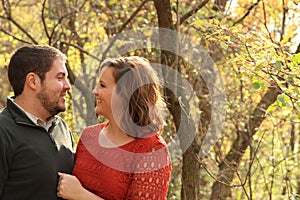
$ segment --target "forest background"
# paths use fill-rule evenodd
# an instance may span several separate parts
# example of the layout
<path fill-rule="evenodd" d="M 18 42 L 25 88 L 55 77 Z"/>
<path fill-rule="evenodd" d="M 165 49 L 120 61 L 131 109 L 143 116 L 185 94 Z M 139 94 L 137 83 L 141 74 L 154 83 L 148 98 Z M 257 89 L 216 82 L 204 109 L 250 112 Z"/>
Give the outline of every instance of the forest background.
<path fill-rule="evenodd" d="M 203 199 L 300 199 L 300 158 L 299 151 L 300 135 L 299 114 L 300 104 L 299 97 L 300 77 L 299 73 L 300 55 L 300 4 L 299 0 L 166 0 L 40 0 L 1 0 L 0 9 L 0 96 L 0 106 L 5 107 L 6 98 L 12 91 L 6 76 L 8 63 L 11 55 L 16 48 L 26 44 L 37 44 L 50 45 L 58 48 L 68 56 L 69 79 L 73 86 L 67 102 L 68 110 L 61 114 L 72 129 L 77 140 L 83 128 L 99 121 L 94 115 L 94 99 L 91 94 L 97 80 L 97 70 L 101 61 L 107 56 L 124 55 L 139 55 L 176 72 L 171 82 L 176 86 L 172 89 L 165 87 L 164 92 L 168 106 L 165 130 L 163 136 L 169 144 L 176 142 L 178 146 L 170 146 L 173 168 L 167 199 L 197 200 Z M 167 82 L 166 76 L 162 76 L 162 81 Z M 138 41 L 141 46 L 133 47 Z"/>

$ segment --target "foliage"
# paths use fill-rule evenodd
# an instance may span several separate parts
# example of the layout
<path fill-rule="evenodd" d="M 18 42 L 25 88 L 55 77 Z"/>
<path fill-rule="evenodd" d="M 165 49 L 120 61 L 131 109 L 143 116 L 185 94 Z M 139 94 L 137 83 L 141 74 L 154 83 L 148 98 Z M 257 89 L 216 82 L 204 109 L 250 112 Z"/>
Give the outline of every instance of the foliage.
<path fill-rule="evenodd" d="M 300 52 L 296 50 L 299 44 L 299 15 L 300 3 L 296 1 L 279 1 L 263 0 L 251 1 L 239 0 L 228 1 L 224 9 L 217 10 L 213 8 L 217 1 L 208 3 L 194 12 L 180 24 L 173 24 L 180 32 L 190 36 L 195 44 L 200 44 L 209 52 L 221 74 L 226 94 L 226 121 L 220 138 L 209 154 L 201 161 L 201 199 L 210 199 L 213 183 L 219 181 L 220 168 L 240 132 L 247 132 L 247 124 L 254 117 L 252 113 L 267 91 L 273 88 L 279 88 L 281 92 L 273 103 L 264 110 L 263 121 L 249 140 L 249 146 L 243 154 L 242 158 L 235 171 L 233 180 L 229 184 L 232 199 L 298 199 L 300 192 L 299 169 L 300 160 L 299 151 L 299 113 L 300 109 L 299 92 L 300 81 L 299 76 Z M 60 0 L 38 1 L 3 0 L 0 9 L 0 62 L 1 102 L 1 106 L 5 105 L 5 98 L 10 91 L 5 72 L 12 52 L 18 47 L 26 43 L 47 44 L 58 47 L 68 56 L 68 64 L 76 79 L 69 78 L 74 86 L 68 100 L 68 111 L 62 114 L 72 129 L 77 140 L 83 128 L 94 122 L 92 110 L 94 105 L 93 99 L 89 99 L 92 90 L 95 86 L 100 61 L 105 57 L 105 49 L 98 49 L 99 45 L 116 35 L 127 30 L 138 30 L 144 27 L 158 27 L 157 13 L 153 1 L 129 0 L 119 1 L 113 0 L 101 1 L 72 0 L 64 1 Z M 180 191 L 182 184 L 181 172 L 182 162 L 173 162 L 173 170 L 168 199 L 179 199 L 181 195 Z M 172 17 L 175 22 L 201 4 L 197 1 L 179 1 L 171 0 Z M 191 64 L 181 61 L 180 73 L 193 85 L 197 84 L 200 78 Z M 159 51 L 155 49 L 140 49 L 130 54 L 141 55 L 154 62 L 160 62 Z M 168 116 L 165 139 L 169 141 L 174 135 L 175 129 L 172 116 Z M 209 100 L 207 106 L 209 111 L 211 101 Z"/>

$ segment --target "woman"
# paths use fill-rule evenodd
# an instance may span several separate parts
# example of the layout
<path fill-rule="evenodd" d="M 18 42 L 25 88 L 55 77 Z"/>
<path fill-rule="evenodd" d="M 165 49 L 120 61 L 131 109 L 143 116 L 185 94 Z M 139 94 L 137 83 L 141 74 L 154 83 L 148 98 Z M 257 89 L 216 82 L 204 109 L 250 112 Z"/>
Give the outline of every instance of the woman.
<path fill-rule="evenodd" d="M 150 63 L 139 57 L 133 56 L 131 57 L 122 57 L 105 60 L 100 67 L 100 75 L 98 85 L 93 91 L 96 98 L 96 103 L 95 112 L 105 117 L 107 122 L 86 128 L 83 132 L 78 145 L 75 157 L 75 163 L 73 171 L 74 176 L 66 174 L 59 173 L 60 179 L 58 186 L 58 196 L 69 200 L 100 199 L 111 200 L 128 199 L 132 200 L 137 199 L 166 199 L 171 170 L 171 163 L 167 147 L 164 141 L 160 135 L 163 127 L 163 121 L 161 113 L 163 102 L 160 92 L 160 87 L 158 78 Z"/>

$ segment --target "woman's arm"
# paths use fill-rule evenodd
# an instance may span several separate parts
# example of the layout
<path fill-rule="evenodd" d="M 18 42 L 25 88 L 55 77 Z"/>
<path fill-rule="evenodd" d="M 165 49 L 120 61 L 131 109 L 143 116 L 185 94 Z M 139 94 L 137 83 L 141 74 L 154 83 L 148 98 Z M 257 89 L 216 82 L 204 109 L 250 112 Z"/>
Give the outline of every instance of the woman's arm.
<path fill-rule="evenodd" d="M 139 173 L 135 173 L 132 178 L 132 181 L 129 187 L 126 200 L 127 199 L 134 200 L 146 199 L 161 200 L 166 200 L 168 189 L 169 182 L 170 180 L 171 166 L 166 166 L 166 167 L 153 171 L 143 172 Z"/>
<path fill-rule="evenodd" d="M 125 199 L 134 200 L 146 199 L 159 200 L 166 200 L 171 173 L 172 167 L 171 159 L 169 153 L 168 149 L 162 137 L 156 135 L 147 139 L 141 141 L 133 151 L 136 152 L 134 160 L 132 161 L 133 171 L 131 179 L 132 179 L 128 189 L 127 198 Z"/>
<path fill-rule="evenodd" d="M 59 171 L 58 175 L 60 176 L 58 185 L 57 190 L 57 195 L 62 198 L 69 200 L 83 200 L 87 199 L 92 200 L 104 200 L 104 199 L 94 194 L 87 190 L 83 187 L 78 179 L 74 176 L 69 174 L 61 173 Z"/>

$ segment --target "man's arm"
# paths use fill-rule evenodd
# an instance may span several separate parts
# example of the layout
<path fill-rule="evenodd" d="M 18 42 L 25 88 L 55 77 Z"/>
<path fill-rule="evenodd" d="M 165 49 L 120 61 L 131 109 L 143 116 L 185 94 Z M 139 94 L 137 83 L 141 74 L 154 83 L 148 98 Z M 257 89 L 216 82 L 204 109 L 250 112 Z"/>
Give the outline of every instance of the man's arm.
<path fill-rule="evenodd" d="M 7 156 L 6 147 L 4 139 L 3 134 L 0 129 L 0 164 L 0 197 L 1 197 L 3 191 L 7 180 L 8 174 L 8 163 Z"/>

